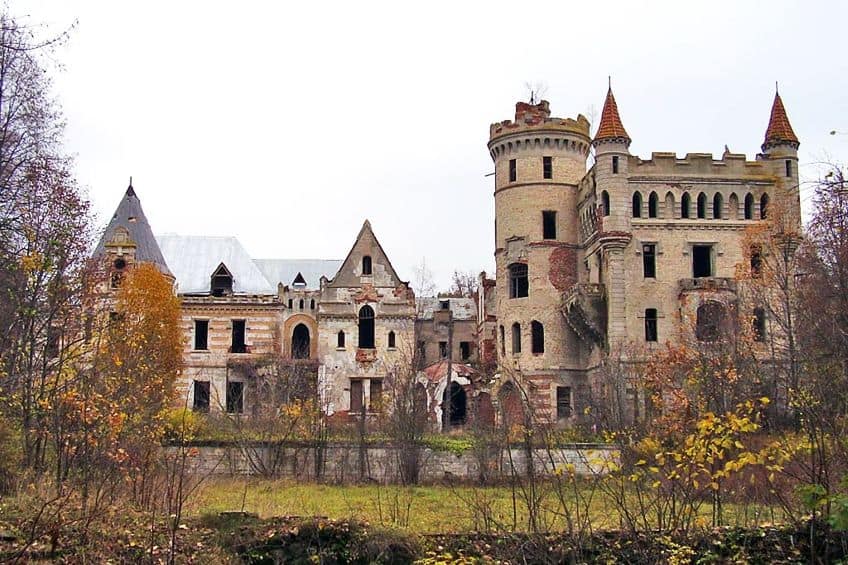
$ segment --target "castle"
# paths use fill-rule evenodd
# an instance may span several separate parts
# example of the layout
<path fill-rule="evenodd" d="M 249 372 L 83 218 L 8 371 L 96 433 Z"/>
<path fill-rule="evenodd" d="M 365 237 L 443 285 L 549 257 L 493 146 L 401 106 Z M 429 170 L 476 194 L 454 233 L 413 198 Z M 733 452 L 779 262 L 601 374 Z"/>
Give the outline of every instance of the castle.
<path fill-rule="evenodd" d="M 263 368 L 239 360 L 268 358 L 306 372 L 325 415 L 342 418 L 377 410 L 386 379 L 403 366 L 414 364 L 433 427 L 439 427 L 443 407 L 450 402 L 448 426 L 490 421 L 515 398 L 517 375 L 527 384 L 522 390 L 542 420 L 567 426 L 579 419 L 590 400 L 603 356 L 612 350 L 634 359 L 691 331 L 701 341 L 713 340 L 729 315 L 753 319 L 760 338 L 771 330 L 762 309 L 738 313 L 736 266 L 756 258 L 745 248 L 744 231 L 779 208 L 788 227 L 800 231 L 797 138 L 776 92 L 761 152 L 753 161 L 726 150 L 718 161 L 708 154 L 653 153 L 648 160 L 629 154 L 630 139 L 610 88 L 594 138 L 587 118 L 552 118 L 548 102 L 516 104 L 514 119 L 491 124 L 488 148 L 495 165 L 495 277 L 480 276 L 476 298 L 418 298 L 393 267 L 367 220 L 343 261 L 252 259 L 235 238 L 153 236 L 131 185 L 96 249 L 113 270 L 112 286 L 118 286 L 121 272 L 138 261 L 152 262 L 173 279 L 182 304 L 186 367 L 181 385 L 183 396 L 193 409 L 248 414 L 263 402 L 261 390 L 250 387 Z M 630 418 L 637 418 L 646 400 L 638 389 L 627 389 Z M 592 148 L 595 162 L 586 169 Z M 695 320 L 690 328 L 679 321 Z"/>

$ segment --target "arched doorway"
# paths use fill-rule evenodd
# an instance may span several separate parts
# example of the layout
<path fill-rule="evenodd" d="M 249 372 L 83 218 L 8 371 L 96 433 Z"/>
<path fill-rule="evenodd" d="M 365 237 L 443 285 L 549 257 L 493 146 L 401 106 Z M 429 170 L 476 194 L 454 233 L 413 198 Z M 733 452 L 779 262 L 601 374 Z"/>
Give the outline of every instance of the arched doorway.
<path fill-rule="evenodd" d="M 450 386 L 445 392 L 443 400 L 443 406 L 449 406 L 449 427 L 464 425 L 467 419 L 467 397 L 465 391 L 462 386 L 455 382 L 451 382 Z"/>
<path fill-rule="evenodd" d="M 301 323 L 294 327 L 292 335 L 291 348 L 291 354 L 293 359 L 310 359 L 310 335 L 308 327 L 305 324 Z"/>

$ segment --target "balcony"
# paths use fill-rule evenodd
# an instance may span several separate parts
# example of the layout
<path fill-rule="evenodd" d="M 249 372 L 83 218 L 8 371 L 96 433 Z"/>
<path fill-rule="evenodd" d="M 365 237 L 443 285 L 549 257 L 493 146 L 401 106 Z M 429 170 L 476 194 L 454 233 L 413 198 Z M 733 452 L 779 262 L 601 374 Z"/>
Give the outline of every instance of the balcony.
<path fill-rule="evenodd" d="M 567 323 L 581 338 L 601 347 L 606 344 L 606 305 L 605 288 L 603 284 L 595 283 L 578 283 L 568 290 L 564 295 L 561 309 Z"/>
<path fill-rule="evenodd" d="M 681 295 L 690 292 L 700 292 L 707 291 L 736 293 L 737 289 L 737 282 L 734 278 L 720 277 L 700 277 L 698 278 L 689 278 L 679 279 L 679 290 Z"/>

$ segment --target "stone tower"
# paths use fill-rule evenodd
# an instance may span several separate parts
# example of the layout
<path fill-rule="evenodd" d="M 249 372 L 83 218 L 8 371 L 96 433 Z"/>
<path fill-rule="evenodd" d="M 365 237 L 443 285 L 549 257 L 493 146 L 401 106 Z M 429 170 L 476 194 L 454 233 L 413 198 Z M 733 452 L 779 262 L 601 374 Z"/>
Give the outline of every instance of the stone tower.
<path fill-rule="evenodd" d="M 780 95 L 776 90 L 769 121 L 763 144 L 761 148 L 765 158 L 770 164 L 771 171 L 777 181 L 776 194 L 781 209 L 783 213 L 784 225 L 780 226 L 785 230 L 800 233 L 801 222 L 800 211 L 800 198 L 798 168 L 798 150 L 800 143 L 790 123 Z"/>
<path fill-rule="evenodd" d="M 558 307 L 564 293 L 577 282 L 579 234 L 577 216 L 577 187 L 586 172 L 586 161 L 591 142 L 588 119 L 581 115 L 575 119 L 551 118 L 548 101 L 536 104 L 516 103 L 515 120 L 491 124 L 488 147 L 495 166 L 495 229 L 497 344 L 499 364 L 506 373 L 515 370 L 534 383 L 533 402 L 548 413 L 557 404 L 556 385 L 562 385 L 570 394 L 581 369 L 580 341 L 567 325 Z"/>

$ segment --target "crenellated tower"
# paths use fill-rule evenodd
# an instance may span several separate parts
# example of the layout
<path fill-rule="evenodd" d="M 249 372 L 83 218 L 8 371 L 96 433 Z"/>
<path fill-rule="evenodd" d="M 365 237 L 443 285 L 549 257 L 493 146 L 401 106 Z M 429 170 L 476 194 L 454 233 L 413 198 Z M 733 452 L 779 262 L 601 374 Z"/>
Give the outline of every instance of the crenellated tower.
<path fill-rule="evenodd" d="M 590 147 L 589 122 L 582 114 L 575 119 L 551 117 L 548 101 L 536 104 L 516 103 L 514 120 L 491 124 L 488 147 L 495 166 L 495 233 L 497 334 L 499 366 L 520 370 L 523 375 L 541 383 L 538 402 L 547 410 L 556 403 L 554 381 L 571 391 L 571 379 L 580 365 L 580 340 L 566 324 L 557 307 L 564 293 L 577 282 L 579 227 L 577 219 L 577 187 L 586 172 L 586 161 Z"/>

